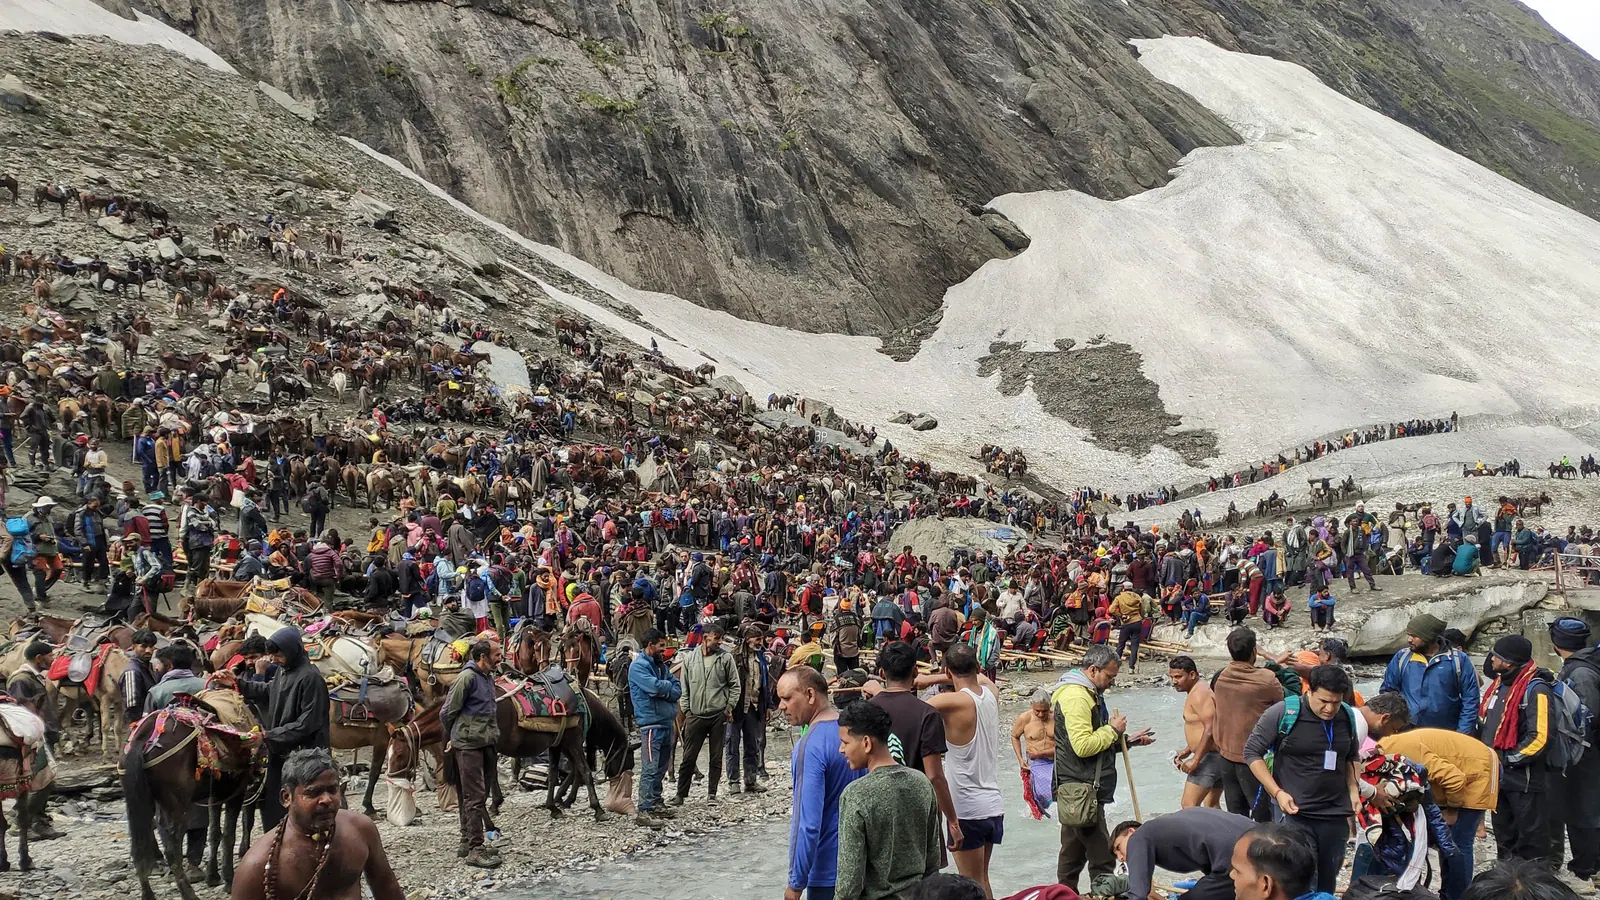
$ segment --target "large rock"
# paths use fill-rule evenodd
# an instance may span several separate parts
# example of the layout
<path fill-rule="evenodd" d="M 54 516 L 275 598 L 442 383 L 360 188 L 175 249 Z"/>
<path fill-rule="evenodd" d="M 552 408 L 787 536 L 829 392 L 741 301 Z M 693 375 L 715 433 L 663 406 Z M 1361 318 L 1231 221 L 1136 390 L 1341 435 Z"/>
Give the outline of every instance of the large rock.
<path fill-rule="evenodd" d="M 468 268 L 475 274 L 493 277 L 500 275 L 499 260 L 494 250 L 478 236 L 467 232 L 452 232 L 443 236 L 439 242 L 441 251 L 458 263 Z"/>
<path fill-rule="evenodd" d="M 40 211 L 27 216 L 26 224 L 31 227 L 39 227 L 51 224 L 56 220 L 56 214 Z"/>
<path fill-rule="evenodd" d="M 136 241 L 144 237 L 145 233 L 136 226 L 124 223 L 119 216 L 105 216 L 98 219 L 97 226 L 120 240 L 127 241 Z"/>
<path fill-rule="evenodd" d="M 1002 556 L 1009 546 L 1027 543 L 1029 539 L 1027 532 L 981 519 L 925 517 L 911 520 L 895 529 L 888 543 L 897 553 L 904 546 L 910 545 L 914 554 L 923 555 L 942 564 L 950 560 L 952 552 L 958 548 L 979 552 L 990 549 Z"/>
<path fill-rule="evenodd" d="M 1470 636 L 1479 628 L 1492 620 L 1515 616 L 1544 602 L 1549 596 L 1550 581 L 1535 575 L 1504 575 L 1492 573 L 1482 578 L 1437 579 L 1415 574 L 1380 578 L 1380 594 L 1363 592 L 1352 597 L 1337 583 L 1336 627 L 1333 634 L 1348 641 L 1353 658 L 1385 658 L 1407 644 L 1405 627 L 1413 617 L 1428 612 Z M 1322 636 L 1310 628 L 1303 589 L 1290 589 L 1291 609 L 1288 625 L 1270 630 L 1260 627 L 1260 619 L 1248 621 L 1257 629 L 1263 651 L 1272 654 L 1312 647 Z M 1209 658 L 1226 658 L 1226 636 L 1231 629 L 1224 618 L 1214 615 L 1209 624 L 1200 627 L 1187 641 L 1191 654 Z M 1156 638 L 1181 643 L 1186 641 L 1180 626 L 1161 626 L 1156 629 Z"/>
<path fill-rule="evenodd" d="M 196 246 L 193 253 L 185 253 L 195 259 L 213 262 L 225 262 L 226 258 L 225 254 L 215 248 L 207 246 Z"/>
<path fill-rule="evenodd" d="M 296 116 L 308 122 L 315 122 L 317 115 L 315 105 L 298 99 L 278 88 L 264 81 L 258 81 L 258 87 L 262 93 L 279 105 Z"/>
<path fill-rule="evenodd" d="M 160 256 L 163 261 L 171 262 L 183 258 L 184 254 L 176 242 L 169 237 L 162 237 L 156 243 L 156 248 Z"/>
<path fill-rule="evenodd" d="M 395 207 L 363 191 L 359 191 L 352 196 L 350 201 L 351 211 L 364 223 L 376 227 L 382 224 L 394 222 L 397 211 Z"/>
<path fill-rule="evenodd" d="M 44 102 L 42 97 L 31 90 L 16 76 L 9 73 L 0 77 L 0 105 L 9 110 L 23 112 L 32 112 L 37 110 Z"/>
<path fill-rule="evenodd" d="M 51 299 L 53 303 L 69 303 L 78 297 L 80 290 L 80 285 L 75 279 L 68 276 L 57 275 L 51 283 Z"/>
<path fill-rule="evenodd" d="M 920 431 L 928 431 L 937 428 L 938 422 L 936 418 L 930 415 L 923 415 L 916 418 L 910 422 L 910 426 L 913 430 Z"/>
<path fill-rule="evenodd" d="M 499 299 L 500 295 L 475 275 L 465 275 L 454 282 L 453 287 L 474 297 L 485 299 Z"/>

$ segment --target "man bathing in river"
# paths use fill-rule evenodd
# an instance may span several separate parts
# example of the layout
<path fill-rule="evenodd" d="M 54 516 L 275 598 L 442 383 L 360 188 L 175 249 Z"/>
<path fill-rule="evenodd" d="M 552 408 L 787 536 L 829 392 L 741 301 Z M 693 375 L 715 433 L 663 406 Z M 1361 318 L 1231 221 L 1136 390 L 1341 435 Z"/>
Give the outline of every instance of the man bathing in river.
<path fill-rule="evenodd" d="M 364 876 L 373 900 L 404 900 L 405 896 L 388 861 L 375 825 L 366 817 L 341 808 L 342 786 L 339 773 L 327 749 L 306 749 L 292 752 L 284 762 L 281 778 L 281 801 L 287 809 L 287 817 L 251 846 L 240 865 L 231 896 L 235 900 L 361 900 Z"/>
<path fill-rule="evenodd" d="M 1187 656 L 1176 656 L 1169 662 L 1169 677 L 1175 690 L 1187 694 L 1182 714 L 1186 745 L 1174 760 L 1176 767 L 1187 775 L 1181 799 L 1181 808 L 1200 806 L 1218 807 L 1223 793 L 1222 781 L 1226 770 L 1225 762 L 1217 751 L 1213 736 L 1213 725 L 1216 712 L 1215 696 L 1209 683 L 1200 677 L 1195 661 Z"/>

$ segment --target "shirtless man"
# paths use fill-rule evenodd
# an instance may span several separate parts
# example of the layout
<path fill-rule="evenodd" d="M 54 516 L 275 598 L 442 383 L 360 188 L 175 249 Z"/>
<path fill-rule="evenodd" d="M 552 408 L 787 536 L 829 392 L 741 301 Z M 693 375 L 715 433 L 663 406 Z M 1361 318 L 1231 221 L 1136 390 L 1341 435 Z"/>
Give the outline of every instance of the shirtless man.
<path fill-rule="evenodd" d="M 264 900 L 269 897 L 311 900 L 362 900 L 362 879 L 364 875 L 373 900 L 404 900 L 405 896 L 388 861 L 375 825 L 368 818 L 341 808 L 342 784 L 329 751 L 320 748 L 293 751 L 284 762 L 281 778 L 282 800 L 288 814 L 279 826 L 254 842 L 241 862 L 231 896 L 233 900 Z"/>
<path fill-rule="evenodd" d="M 1175 765 L 1187 775 L 1180 807 L 1187 808 L 1198 806 L 1218 807 L 1222 796 L 1223 760 L 1216 750 L 1212 738 L 1213 721 L 1216 709 L 1214 695 L 1210 685 L 1200 678 L 1195 662 L 1189 656 L 1176 656 L 1169 662 L 1169 677 L 1175 689 L 1187 695 L 1183 711 L 1186 746 L 1176 757 Z"/>
<path fill-rule="evenodd" d="M 1052 787 L 1055 749 L 1053 711 L 1049 690 L 1041 688 L 1032 695 L 1030 709 L 1016 718 L 1011 733 L 1012 744 L 1020 766 L 1024 783 L 1030 786 L 1032 798 L 1039 810 L 1046 810 L 1053 801 Z"/>
<path fill-rule="evenodd" d="M 974 647 L 958 642 L 944 653 L 945 674 L 918 678 L 918 688 L 933 684 L 950 684 L 954 690 L 934 695 L 929 701 L 944 721 L 947 750 L 944 764 L 963 841 L 952 851 L 960 874 L 981 884 L 987 897 L 994 897 L 988 878 L 993 848 L 1003 842 L 1004 802 L 999 785 L 997 759 L 1000 748 L 998 693 L 994 684 L 979 672 Z"/>

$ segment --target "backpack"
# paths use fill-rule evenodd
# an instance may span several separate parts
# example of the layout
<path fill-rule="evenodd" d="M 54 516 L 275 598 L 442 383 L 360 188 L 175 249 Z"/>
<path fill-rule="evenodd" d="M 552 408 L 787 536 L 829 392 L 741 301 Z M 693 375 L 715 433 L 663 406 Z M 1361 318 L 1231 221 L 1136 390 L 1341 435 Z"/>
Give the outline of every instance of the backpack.
<path fill-rule="evenodd" d="M 6 520 L 6 531 L 12 540 L 8 562 L 15 567 L 30 564 L 37 555 L 37 550 L 31 535 L 31 530 L 25 517 L 14 517 Z"/>
<path fill-rule="evenodd" d="M 1421 526 L 1424 530 L 1438 531 L 1438 519 L 1437 515 L 1430 512 L 1422 517 Z"/>
<path fill-rule="evenodd" d="M 1548 748 L 1546 762 L 1552 769 L 1564 770 L 1579 762 L 1588 746 L 1594 713 L 1583 700 L 1570 679 L 1557 678 L 1552 686 L 1551 691 L 1554 701 L 1552 709 L 1556 733 Z M 1592 663 L 1581 663 L 1593 667 Z"/>
<path fill-rule="evenodd" d="M 1274 755 L 1277 748 L 1291 731 L 1297 722 L 1302 708 L 1302 697 L 1297 695 L 1285 698 L 1285 711 L 1281 718 L 1273 746 L 1272 755 Z M 1348 718 L 1352 732 L 1359 740 L 1363 732 L 1358 725 L 1357 712 L 1347 703 L 1341 703 L 1341 709 Z M 1273 760 L 1269 755 L 1268 763 L 1270 769 L 1273 765 Z"/>

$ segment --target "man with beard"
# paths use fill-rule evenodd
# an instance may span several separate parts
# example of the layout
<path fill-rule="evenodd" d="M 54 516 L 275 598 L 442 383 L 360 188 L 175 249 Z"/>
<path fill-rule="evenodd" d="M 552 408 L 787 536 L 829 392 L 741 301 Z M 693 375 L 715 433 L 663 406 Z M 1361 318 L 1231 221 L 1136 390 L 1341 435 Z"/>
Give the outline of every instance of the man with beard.
<path fill-rule="evenodd" d="M 274 633 L 267 644 L 268 654 L 279 667 L 276 676 L 268 683 L 236 679 L 231 673 L 219 672 L 213 677 L 217 683 L 226 686 L 235 684 L 246 700 L 257 705 L 265 704 L 266 714 L 263 722 L 268 750 L 268 762 L 265 785 L 259 806 L 264 829 L 270 829 L 279 824 L 285 813 L 284 800 L 280 799 L 280 774 L 290 754 L 301 749 L 328 749 L 330 742 L 328 690 L 322 675 L 307 659 L 299 629 L 285 626 Z"/>
<path fill-rule="evenodd" d="M 384 850 L 376 825 L 364 816 L 341 808 L 342 788 L 339 773 L 327 749 L 305 749 L 292 752 L 282 765 L 280 796 L 274 800 L 288 809 L 288 816 L 260 840 L 254 842 L 240 864 L 232 893 L 233 900 L 266 900 L 273 897 L 294 897 L 306 900 L 354 900 L 363 896 L 362 879 L 373 900 L 401 900 L 405 897 Z"/>

